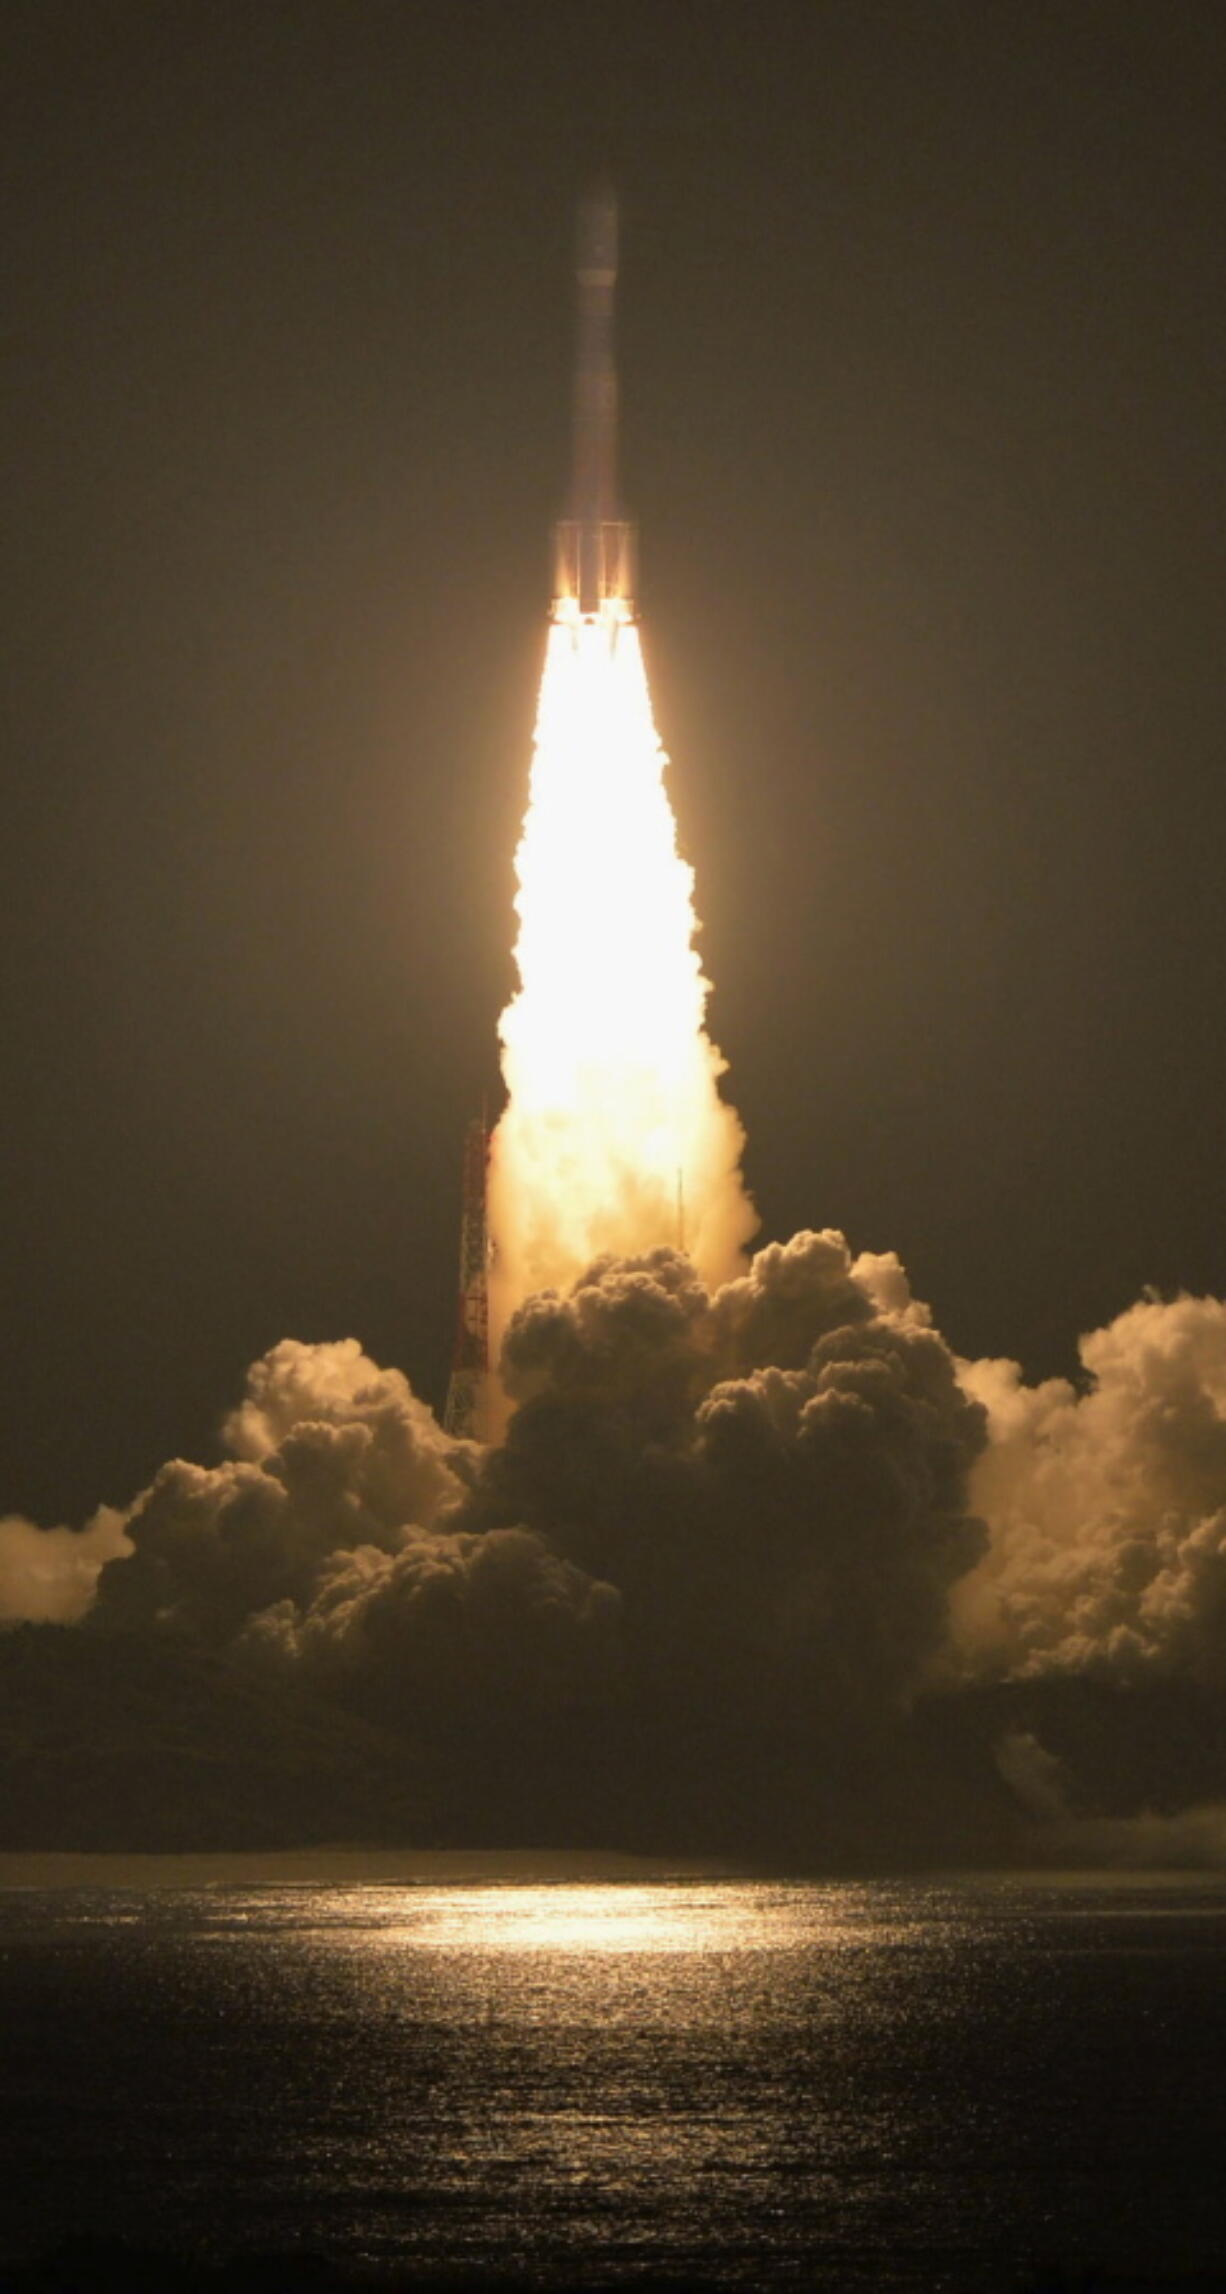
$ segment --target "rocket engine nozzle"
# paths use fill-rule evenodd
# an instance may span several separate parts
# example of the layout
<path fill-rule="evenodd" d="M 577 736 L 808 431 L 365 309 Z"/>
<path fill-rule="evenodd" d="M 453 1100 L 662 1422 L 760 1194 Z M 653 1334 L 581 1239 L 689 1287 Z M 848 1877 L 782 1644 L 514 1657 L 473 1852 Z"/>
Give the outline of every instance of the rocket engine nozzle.
<path fill-rule="evenodd" d="M 617 386 L 613 354 L 613 309 L 618 260 L 617 206 L 611 190 L 601 188 L 580 204 L 576 249 L 577 327 L 573 430 L 573 476 L 567 515 L 555 526 L 554 610 L 595 616 L 609 602 L 620 602 L 628 618 L 633 612 L 634 564 L 633 529 L 620 513 L 616 480 Z"/>

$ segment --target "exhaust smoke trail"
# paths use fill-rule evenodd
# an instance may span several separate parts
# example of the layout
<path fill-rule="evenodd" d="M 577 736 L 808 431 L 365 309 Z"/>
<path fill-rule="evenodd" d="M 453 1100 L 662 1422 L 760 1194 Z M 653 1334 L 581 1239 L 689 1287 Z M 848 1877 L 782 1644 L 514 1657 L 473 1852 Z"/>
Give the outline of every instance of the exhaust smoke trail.
<path fill-rule="evenodd" d="M 616 487 L 616 380 L 611 350 L 618 222 L 612 195 L 601 191 L 580 210 L 577 267 L 578 326 L 571 500 L 555 532 L 555 596 L 540 696 L 528 809 L 516 860 L 519 989 L 500 1021 L 503 1073 L 510 1100 L 493 1139 L 490 1170 L 491 1308 L 496 1336 L 524 1298 L 545 1287 L 564 1288 L 601 1252 L 631 1255 L 665 1244 L 685 1250 L 705 1282 L 715 1285 L 738 1272 L 757 1218 L 739 1175 L 742 1127 L 716 1088 L 725 1063 L 703 1028 L 708 987 L 696 953 L 692 870 L 680 859 L 633 607 L 633 530 L 621 514 Z"/>

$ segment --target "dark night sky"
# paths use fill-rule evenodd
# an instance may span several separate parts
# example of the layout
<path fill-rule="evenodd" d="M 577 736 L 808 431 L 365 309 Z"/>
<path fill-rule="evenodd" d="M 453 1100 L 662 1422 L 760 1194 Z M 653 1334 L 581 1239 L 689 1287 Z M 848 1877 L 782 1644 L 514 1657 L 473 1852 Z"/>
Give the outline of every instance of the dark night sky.
<path fill-rule="evenodd" d="M 1213 4 L 630 6 L 10 3 L 4 14 L 6 285 L 3 1117 L 1 1505 L 61 1520 L 130 1496 L 167 1454 L 205 1455 L 249 1359 L 281 1336 L 356 1336 L 437 1398 L 449 1340 L 461 1127 L 495 1070 L 494 1023 L 510 984 L 511 878 L 546 600 L 547 529 L 565 487 L 572 201 L 593 168 L 611 165 L 623 196 L 621 345 L 626 491 L 642 528 L 647 645 L 725 1050 L 767 1235 L 832 1222 L 861 1247 L 898 1248 L 958 1350 L 1018 1353 L 1032 1373 L 1069 1366 L 1073 1339 L 1152 1284 L 1226 1289 L 1222 592 L 1226 39 Z"/>

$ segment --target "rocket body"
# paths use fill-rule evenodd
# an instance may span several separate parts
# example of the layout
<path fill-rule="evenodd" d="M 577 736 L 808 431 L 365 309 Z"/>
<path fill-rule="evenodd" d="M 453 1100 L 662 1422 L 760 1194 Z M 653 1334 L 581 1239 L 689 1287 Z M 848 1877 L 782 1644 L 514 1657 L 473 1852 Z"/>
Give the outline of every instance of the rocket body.
<path fill-rule="evenodd" d="M 573 418 L 573 471 L 567 514 L 555 527 L 554 618 L 598 616 L 611 601 L 622 605 L 622 618 L 633 617 L 633 529 L 621 514 L 616 476 L 617 388 L 613 349 L 613 316 L 618 254 L 617 209 L 611 190 L 601 190 L 583 202 L 579 212 L 576 257 L 577 326 Z"/>

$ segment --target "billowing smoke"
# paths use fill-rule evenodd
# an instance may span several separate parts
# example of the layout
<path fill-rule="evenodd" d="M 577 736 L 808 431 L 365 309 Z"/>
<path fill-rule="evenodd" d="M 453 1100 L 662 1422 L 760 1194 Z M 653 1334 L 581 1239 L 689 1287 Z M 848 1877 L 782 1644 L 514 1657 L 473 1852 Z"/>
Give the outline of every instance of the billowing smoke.
<path fill-rule="evenodd" d="M 19 1516 L 0 1517 L 0 1627 L 24 1621 L 75 1625 L 94 1603 L 99 1574 L 106 1562 L 131 1551 L 121 1514 L 103 1506 L 81 1532 L 60 1528 L 45 1530 Z"/>
<path fill-rule="evenodd" d="M 664 1242 L 683 1245 L 702 1279 L 715 1284 L 737 1271 L 757 1220 L 740 1177 L 741 1125 L 716 1088 L 725 1063 L 704 1030 L 707 987 L 694 946 L 693 871 L 680 859 L 637 630 L 610 605 L 599 620 L 553 623 L 542 682 L 528 809 L 516 861 L 519 989 L 499 1024 L 509 1102 L 496 1131 L 491 1161 L 492 1307 L 498 1333 L 525 1298 L 548 1286 L 564 1288 L 600 1253 L 631 1254 Z"/>
<path fill-rule="evenodd" d="M 287 1661 L 393 1721 L 454 1731 L 487 1711 L 522 1715 L 585 1707 L 601 1699 L 615 1674 L 620 1603 L 616 1590 L 578 1570 L 526 1529 L 496 1529 L 487 1534 L 432 1532 L 408 1526 L 395 1554 L 367 1546 L 332 1554 L 322 1565 L 305 1604 L 288 1597 L 249 1618 L 236 1645 L 243 1654 L 275 1667 Z"/>
<path fill-rule="evenodd" d="M 1174 1674 L 1226 1690 L 1226 1302 L 1185 1296 L 1167 1302 L 1147 1297 L 1079 1345 L 1086 1380 L 1082 1391 L 1060 1379 L 1029 1388 L 1009 1361 L 963 1365 L 961 1382 L 987 1410 L 992 1440 L 976 1470 L 973 1497 L 992 1526 L 991 1547 L 954 1596 L 955 1640 L 968 1669 L 990 1677 L 1097 1671 L 1132 1681 Z"/>
<path fill-rule="evenodd" d="M 100 1612 L 116 1624 L 179 1629 L 212 1642 L 225 1642 L 270 1603 L 309 1599 L 326 1562 L 355 1550 L 387 1554 L 399 1551 L 407 1523 L 431 1524 L 443 1505 L 457 1496 L 467 1448 L 448 1441 L 400 1372 L 380 1369 L 351 1340 L 311 1347 L 287 1339 L 251 1368 L 244 1400 L 225 1422 L 222 1439 L 232 1456 L 213 1469 L 173 1460 L 129 1509 L 125 1524 L 134 1554 L 122 1569 L 107 1571 L 100 1593 Z"/>
<path fill-rule="evenodd" d="M 762 1827 L 762 1763 L 801 1811 L 838 1797 L 852 1737 L 863 1746 L 899 1723 L 943 1645 L 950 1586 L 978 1559 L 985 1534 L 965 1508 L 966 1473 L 984 1442 L 984 1411 L 961 1390 L 952 1357 L 891 1260 L 853 1261 L 841 1236 L 827 1232 L 763 1250 L 743 1277 L 711 1291 L 675 1250 L 594 1262 L 568 1291 L 526 1301 L 507 1332 L 503 1378 L 516 1406 L 505 1444 L 488 1452 L 447 1438 L 398 1372 L 379 1369 L 355 1345 L 280 1345 L 256 1365 L 222 1432 L 228 1455 L 212 1467 L 170 1463 L 116 1523 L 131 1550 L 105 1568 L 86 1632 L 207 1652 L 234 1676 L 325 1702 L 403 1740 L 427 1771 L 434 1824 L 540 1823 L 565 1836 L 642 1829 L 734 1842 Z"/>
<path fill-rule="evenodd" d="M 710 1731 L 767 1726 L 806 1733 L 835 1714 L 877 1714 L 905 1703 L 943 1637 L 948 1587 L 979 1556 L 984 1534 L 965 1509 L 965 1475 L 983 1440 L 983 1412 L 961 1392 L 950 1354 L 891 1266 L 883 1305 L 880 1262 L 854 1266 L 842 1237 L 828 1232 L 762 1251 L 745 1276 L 709 1294 L 684 1258 L 663 1248 L 634 1260 L 596 1262 L 566 1296 L 532 1299 L 510 1324 L 502 1373 L 518 1409 L 466 1505 L 479 1524 L 522 1519 L 580 1566 L 612 1580 L 625 1596 L 630 1653 L 646 1703 L 663 1703 Z"/>
<path fill-rule="evenodd" d="M 355 1343 L 278 1346 L 252 1367 L 214 1466 L 171 1462 L 123 1513 L 100 1513 L 84 1532 L 0 1526 L 0 1616 L 36 1636 L 0 1664 L 0 1734 L 23 1743 L 22 1704 L 71 1642 L 85 1668 L 56 1693 L 109 1701 L 138 1675 L 154 1714 L 186 1683 L 162 1760 L 184 1759 L 165 1800 L 186 1809 L 254 1729 L 298 1762 L 300 1823 L 343 1824 L 359 1777 L 409 1838 L 595 1840 L 855 1858 L 902 1853 L 1219 1859 L 1226 1780 L 1226 1306 L 1208 1299 L 1145 1300 L 1083 1343 L 1084 1383 L 1027 1387 L 1013 1364 L 957 1362 L 892 1255 L 856 1257 L 828 1231 L 760 1250 L 744 1273 L 714 1288 L 673 1248 L 593 1260 L 566 1289 L 532 1295 L 510 1319 L 501 1368 L 513 1415 L 493 1449 L 449 1439 L 400 1373 L 372 1363 Z M 270 1821 L 215 1781 L 214 1834 Z M 332 1797 L 312 1815 L 312 1779 L 331 1763 Z M 73 1818 L 79 1832 L 113 1788 L 104 1782 Z M 132 1766 L 126 1743 L 106 1777 Z"/>

